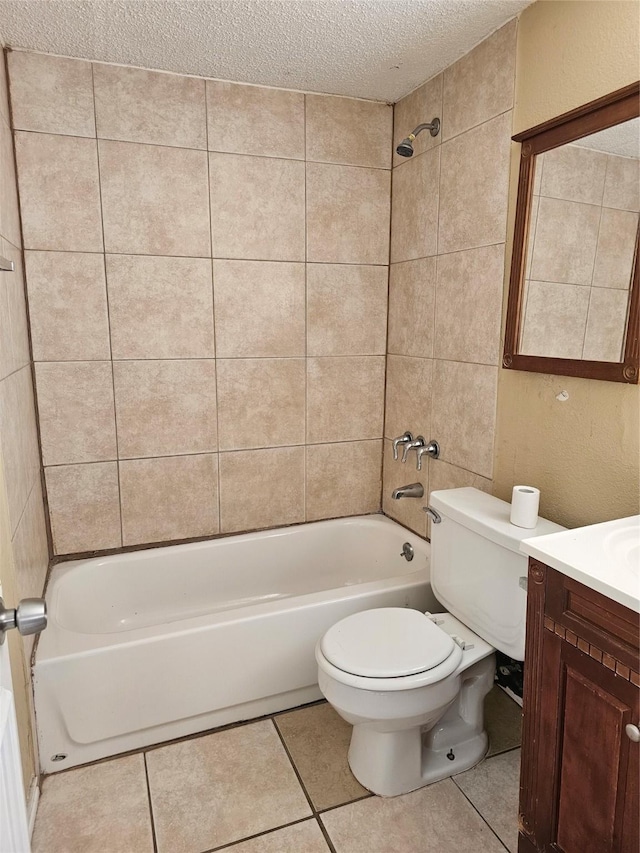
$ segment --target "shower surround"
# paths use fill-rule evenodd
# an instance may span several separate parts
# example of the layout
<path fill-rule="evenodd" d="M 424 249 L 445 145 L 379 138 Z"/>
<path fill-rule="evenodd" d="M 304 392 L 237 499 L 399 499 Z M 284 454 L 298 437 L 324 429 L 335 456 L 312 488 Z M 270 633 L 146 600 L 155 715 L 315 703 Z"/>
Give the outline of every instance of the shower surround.
<path fill-rule="evenodd" d="M 426 490 L 470 485 L 491 490 L 507 213 L 510 141 L 515 69 L 516 21 L 512 21 L 454 64 L 395 105 L 237 84 L 18 51 L 8 53 L 38 410 L 54 555 L 66 555 L 251 530 L 382 510 L 423 536 L 429 535 L 423 500 L 390 500 L 392 489 L 419 479 Z M 422 466 L 392 462 L 390 440 L 408 430 L 440 441 L 441 457 Z M 442 121 L 439 136 L 419 135 L 410 160 L 392 154 L 393 147 L 417 125 L 436 117 Z"/>
<path fill-rule="evenodd" d="M 241 531 L 379 510 L 384 398 L 392 124 L 391 105 L 257 87 L 15 51 L 8 55 L 41 440 L 54 552 L 59 555 Z"/>

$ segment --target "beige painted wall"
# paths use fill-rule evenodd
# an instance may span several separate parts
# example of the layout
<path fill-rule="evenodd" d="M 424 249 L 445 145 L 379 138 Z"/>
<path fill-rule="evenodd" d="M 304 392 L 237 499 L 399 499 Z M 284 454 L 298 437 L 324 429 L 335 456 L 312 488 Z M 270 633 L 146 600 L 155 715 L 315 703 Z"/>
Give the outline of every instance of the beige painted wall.
<path fill-rule="evenodd" d="M 507 500 L 515 483 L 529 483 L 541 489 L 541 513 L 552 520 L 573 527 L 638 513 L 640 498 L 640 478 L 639 419 L 640 389 L 616 383 L 501 370 L 499 381 L 496 453 L 494 475 L 494 493 Z M 518 30 L 514 134 L 638 80 L 640 64 L 639 6 L 634 2 L 597 2 L 541 0 L 523 11 Z M 513 145 L 510 191 L 510 235 L 515 211 L 519 146 Z M 565 389 L 570 397 L 562 403 L 555 397 Z M 512 247 L 508 244 L 507 271 Z M 505 291 L 508 284 L 508 271 L 505 277 Z"/>

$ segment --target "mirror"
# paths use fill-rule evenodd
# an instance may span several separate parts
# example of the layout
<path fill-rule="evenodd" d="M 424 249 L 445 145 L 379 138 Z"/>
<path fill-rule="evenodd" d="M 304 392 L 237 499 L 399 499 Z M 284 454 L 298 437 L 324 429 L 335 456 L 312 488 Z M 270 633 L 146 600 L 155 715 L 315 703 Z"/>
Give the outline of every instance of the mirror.
<path fill-rule="evenodd" d="M 523 142 L 503 365 L 508 368 L 638 383 L 638 226 L 640 206 L 640 123 L 638 104 L 639 85 L 634 85 L 514 137 Z"/>

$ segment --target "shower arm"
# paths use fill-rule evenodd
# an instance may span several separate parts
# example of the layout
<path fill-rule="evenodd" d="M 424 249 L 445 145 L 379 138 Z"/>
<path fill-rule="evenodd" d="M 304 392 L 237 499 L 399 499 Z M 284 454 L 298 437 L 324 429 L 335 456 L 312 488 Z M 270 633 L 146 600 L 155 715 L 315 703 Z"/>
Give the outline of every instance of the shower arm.
<path fill-rule="evenodd" d="M 439 131 L 440 127 L 440 122 L 438 118 L 436 118 L 431 121 L 433 122 L 426 123 L 422 123 L 417 126 L 408 137 L 411 141 L 424 130 L 429 130 L 432 136 L 436 136 Z"/>

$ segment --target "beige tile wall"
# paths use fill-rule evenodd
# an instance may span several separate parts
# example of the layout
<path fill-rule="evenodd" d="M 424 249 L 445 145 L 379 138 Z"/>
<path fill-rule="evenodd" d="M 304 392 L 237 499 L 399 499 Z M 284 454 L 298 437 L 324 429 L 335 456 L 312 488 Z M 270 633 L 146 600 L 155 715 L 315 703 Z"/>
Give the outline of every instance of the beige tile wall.
<path fill-rule="evenodd" d="M 49 557 L 41 479 L 26 305 L 21 236 L 16 184 L 16 174 L 3 55 L 0 68 L 0 255 L 14 261 L 15 272 L 0 272 L 0 580 L 7 605 L 13 608 L 22 597 L 42 595 Z M 34 637 L 21 638 L 16 630 L 10 634 L 9 643 L 21 752 L 24 782 L 28 792 L 37 765 L 29 671 L 29 664 Z"/>
<path fill-rule="evenodd" d="M 633 262 L 638 230 L 638 212 L 640 208 L 640 161 L 574 145 L 567 145 L 536 157 L 533 204 L 527 251 L 526 300 L 521 345 L 523 353 L 540 356 L 616 361 L 621 359 Z"/>
<path fill-rule="evenodd" d="M 438 116 L 442 122 L 441 132 L 435 139 L 425 132 L 416 139 L 414 156 L 409 161 L 395 155 L 392 179 L 392 212 L 388 351 L 383 488 L 383 510 L 423 536 L 428 534 L 427 517 L 421 509 L 427 500 L 390 499 L 393 488 L 419 480 L 428 496 L 430 490 L 470 486 L 486 490 L 491 488 L 507 215 L 510 143 L 515 69 L 516 21 L 509 23 L 444 72 L 396 104 L 394 142 L 398 142 L 417 125 Z M 441 458 L 423 461 L 422 471 L 417 472 L 415 452 L 405 464 L 392 459 L 391 440 L 407 431 L 441 442 Z"/>
<path fill-rule="evenodd" d="M 240 85 L 14 51 L 9 61 L 43 456 L 55 554 L 64 554 L 258 528 L 379 509 L 384 405 L 392 124 L 392 108 L 384 104 Z M 36 444 L 32 441 L 28 457 L 37 470 Z"/>

